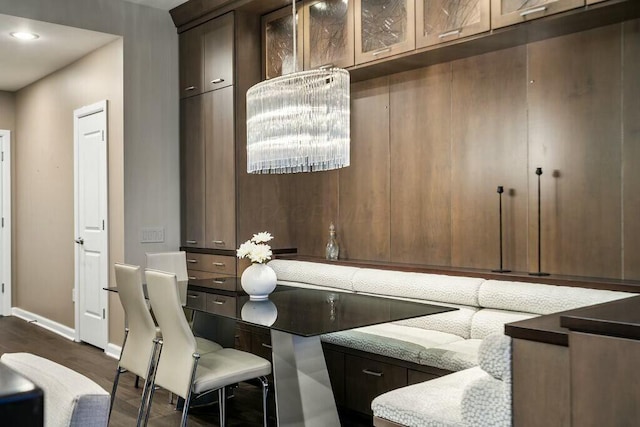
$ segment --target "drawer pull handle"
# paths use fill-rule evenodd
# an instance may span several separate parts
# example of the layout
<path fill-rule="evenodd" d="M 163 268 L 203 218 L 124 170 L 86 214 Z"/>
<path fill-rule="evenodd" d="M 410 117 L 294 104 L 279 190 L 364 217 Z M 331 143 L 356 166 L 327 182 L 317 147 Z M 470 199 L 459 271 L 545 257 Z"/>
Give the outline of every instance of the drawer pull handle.
<path fill-rule="evenodd" d="M 218 245 L 224 245 L 225 242 L 222 240 L 213 240 L 212 243 Z"/>
<path fill-rule="evenodd" d="M 197 277 L 195 276 L 188 276 L 188 279 L 191 280 L 197 280 Z"/>
<path fill-rule="evenodd" d="M 534 8 L 523 11 L 520 14 L 521 17 L 524 17 L 530 14 L 547 11 L 546 10 L 546 6 L 542 6 L 540 7 Z"/>
<path fill-rule="evenodd" d="M 222 305 L 226 302 L 224 301 L 215 300 L 211 302 L 214 304 L 218 305 Z"/>
<path fill-rule="evenodd" d="M 459 35 L 461 32 L 460 28 L 456 30 L 454 30 L 447 32 L 443 33 L 438 36 L 438 38 L 442 39 L 450 36 Z"/>
<path fill-rule="evenodd" d="M 197 241 L 195 240 L 186 240 L 186 243 L 189 244 L 197 244 Z"/>
<path fill-rule="evenodd" d="M 261 345 L 266 348 L 271 349 L 272 349 L 272 345 L 266 344 L 267 343 L 262 343 Z"/>
<path fill-rule="evenodd" d="M 215 279 L 214 278 L 213 283 L 219 284 L 223 284 L 227 281 L 223 279 Z"/>
<path fill-rule="evenodd" d="M 391 47 L 387 47 L 376 51 L 371 54 L 374 56 L 376 56 L 381 54 L 386 53 L 391 51 Z"/>
<path fill-rule="evenodd" d="M 332 63 L 329 63 L 322 65 L 318 67 L 318 69 L 323 70 L 332 69 L 330 68 L 335 68 L 335 65 Z"/>
<path fill-rule="evenodd" d="M 187 262 L 190 263 L 197 263 L 197 260 L 195 259 L 187 259 Z"/>
<path fill-rule="evenodd" d="M 225 266 L 225 263 L 219 262 L 214 262 L 212 263 L 214 266 L 223 267 Z"/>
<path fill-rule="evenodd" d="M 186 91 L 191 91 L 196 89 L 196 87 L 194 86 L 189 86 L 184 89 Z"/>
<path fill-rule="evenodd" d="M 363 369 L 362 371 L 364 374 L 373 376 L 377 377 L 381 377 L 383 376 L 383 372 L 372 371 L 367 369 Z"/>
<path fill-rule="evenodd" d="M 199 296 L 195 295 L 188 294 L 187 297 L 193 299 L 197 299 L 198 297 Z"/>
<path fill-rule="evenodd" d="M 213 80 L 212 79 L 211 84 L 218 84 L 224 82 L 224 79 L 222 78 L 218 78 Z"/>

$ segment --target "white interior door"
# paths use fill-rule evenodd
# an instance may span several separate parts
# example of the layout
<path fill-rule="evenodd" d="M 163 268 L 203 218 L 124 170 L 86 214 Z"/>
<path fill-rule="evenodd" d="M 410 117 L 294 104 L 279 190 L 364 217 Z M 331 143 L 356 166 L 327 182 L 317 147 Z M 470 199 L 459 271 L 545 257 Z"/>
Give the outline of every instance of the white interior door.
<path fill-rule="evenodd" d="M 99 103 L 79 109 L 74 112 L 75 154 L 75 189 L 76 259 L 75 276 L 76 316 L 76 339 L 89 343 L 105 350 L 108 343 L 107 295 L 104 289 L 108 282 L 108 230 L 107 226 L 108 212 L 107 161 L 107 103 L 104 101 Z"/>
<path fill-rule="evenodd" d="M 11 216 L 11 206 L 10 165 L 10 132 L 7 130 L 0 130 L 0 281 L 1 285 L 0 292 L 0 315 L 11 315 Z"/>

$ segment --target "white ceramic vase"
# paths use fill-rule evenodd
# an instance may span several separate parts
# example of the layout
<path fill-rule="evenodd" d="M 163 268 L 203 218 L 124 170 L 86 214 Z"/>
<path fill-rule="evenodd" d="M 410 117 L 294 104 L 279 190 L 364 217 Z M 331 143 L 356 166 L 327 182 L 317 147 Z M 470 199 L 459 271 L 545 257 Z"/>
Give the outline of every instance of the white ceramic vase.
<path fill-rule="evenodd" d="M 245 292 L 250 296 L 250 300 L 263 300 L 267 299 L 270 293 L 275 289 L 277 280 L 275 272 L 271 267 L 266 264 L 255 263 L 245 269 L 241 277 L 241 285 Z"/>

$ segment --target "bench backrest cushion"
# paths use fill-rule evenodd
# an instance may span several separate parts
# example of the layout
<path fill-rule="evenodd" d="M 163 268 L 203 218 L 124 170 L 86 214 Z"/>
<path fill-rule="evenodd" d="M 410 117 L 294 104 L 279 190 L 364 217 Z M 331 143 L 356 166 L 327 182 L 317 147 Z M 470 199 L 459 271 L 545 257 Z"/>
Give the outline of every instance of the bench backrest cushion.
<path fill-rule="evenodd" d="M 339 289 L 353 292 L 352 279 L 354 275 L 359 268 L 353 267 L 312 262 L 276 259 L 269 262 L 269 266 L 273 268 L 276 274 L 278 281 L 282 283 L 289 282 L 295 282 L 323 287 Z"/>
<path fill-rule="evenodd" d="M 457 335 L 462 338 L 467 339 L 471 337 L 471 321 L 477 310 L 476 308 L 463 306 L 456 306 L 458 310 L 426 316 L 393 322 L 399 325 L 438 331 Z"/>
<path fill-rule="evenodd" d="M 478 306 L 478 290 L 481 284 L 486 279 L 443 275 L 362 268 L 357 271 L 353 278 L 353 287 L 355 291 L 385 296 L 400 297 L 471 306 Z"/>
<path fill-rule="evenodd" d="M 487 308 L 506 310 L 544 315 L 634 296 L 636 294 L 604 290 L 521 282 L 488 280 L 480 285 L 478 300 L 480 306 Z"/>

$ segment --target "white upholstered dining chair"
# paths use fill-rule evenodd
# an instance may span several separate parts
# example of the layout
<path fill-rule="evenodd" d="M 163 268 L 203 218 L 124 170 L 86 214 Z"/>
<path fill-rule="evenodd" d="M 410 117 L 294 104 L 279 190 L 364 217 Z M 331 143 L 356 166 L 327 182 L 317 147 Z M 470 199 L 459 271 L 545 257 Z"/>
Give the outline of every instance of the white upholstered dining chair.
<path fill-rule="evenodd" d="M 151 377 L 149 402 L 147 409 L 147 417 L 151 407 L 155 384 L 185 399 L 182 416 L 181 426 L 185 426 L 187 422 L 187 413 L 192 397 L 200 396 L 218 390 L 218 396 L 220 412 L 220 425 L 225 426 L 225 387 L 239 382 L 257 378 L 262 382 L 263 394 L 263 419 L 265 427 L 267 422 L 266 398 L 268 390 L 268 383 L 266 378 L 271 372 L 271 362 L 252 354 L 229 348 L 225 348 L 216 352 L 204 354 L 198 352 L 194 336 L 183 314 L 177 292 L 170 291 L 177 286 L 177 280 L 175 275 L 164 272 L 146 269 L 147 287 L 152 308 L 163 334 L 156 371 Z"/>
<path fill-rule="evenodd" d="M 187 300 L 188 276 L 186 258 L 186 253 L 183 251 L 175 251 L 173 252 L 166 252 L 146 253 L 147 268 L 151 269 L 175 274 L 177 278 L 178 289 L 181 305 L 185 307 Z"/>

